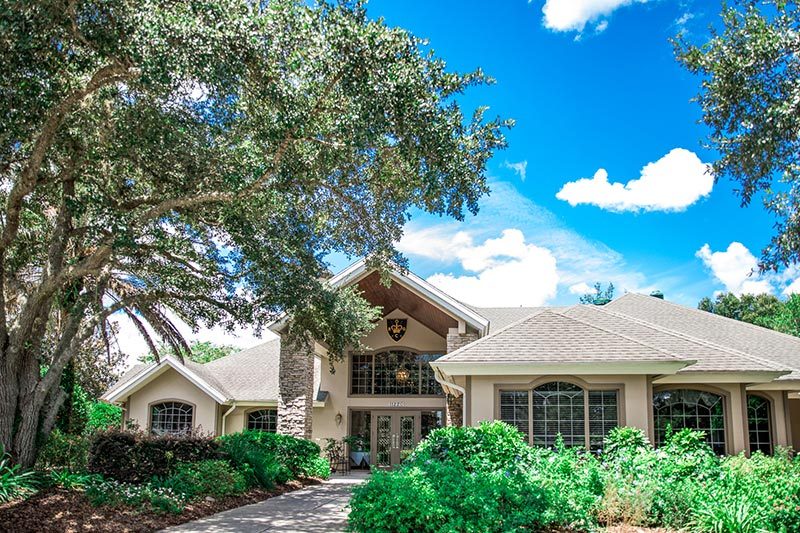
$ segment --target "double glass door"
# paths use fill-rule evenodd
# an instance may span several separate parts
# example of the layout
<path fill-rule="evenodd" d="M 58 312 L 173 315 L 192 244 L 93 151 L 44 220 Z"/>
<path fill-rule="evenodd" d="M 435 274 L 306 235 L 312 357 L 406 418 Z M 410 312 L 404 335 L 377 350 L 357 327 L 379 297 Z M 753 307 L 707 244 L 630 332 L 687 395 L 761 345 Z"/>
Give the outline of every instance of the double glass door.
<path fill-rule="evenodd" d="M 371 435 L 372 465 L 381 468 L 392 468 L 405 460 L 412 452 L 420 439 L 421 427 L 421 420 L 420 411 L 371 411 Z"/>

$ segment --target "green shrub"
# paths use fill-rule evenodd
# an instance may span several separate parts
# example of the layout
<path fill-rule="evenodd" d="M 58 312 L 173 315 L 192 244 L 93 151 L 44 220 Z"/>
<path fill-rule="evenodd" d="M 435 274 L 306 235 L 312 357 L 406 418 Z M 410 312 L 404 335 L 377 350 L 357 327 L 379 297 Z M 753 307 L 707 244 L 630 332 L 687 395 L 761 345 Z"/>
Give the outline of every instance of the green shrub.
<path fill-rule="evenodd" d="M 89 439 L 82 435 L 76 435 L 64 433 L 58 429 L 54 429 L 49 436 L 40 450 L 37 459 L 36 468 L 40 470 L 61 469 L 66 469 L 73 472 L 86 472 L 90 444 Z"/>
<path fill-rule="evenodd" d="M 307 471 L 307 476 L 322 479 L 328 479 L 331 474 L 330 462 L 325 457 L 318 456 L 310 461 Z"/>
<path fill-rule="evenodd" d="M 234 448 L 244 448 L 248 446 L 243 443 L 248 443 L 251 449 L 257 449 L 262 453 L 271 455 L 279 459 L 280 463 L 290 471 L 290 475 L 288 479 L 302 477 L 308 477 L 320 472 L 318 459 L 321 451 L 319 445 L 311 441 L 281 434 L 259 431 L 246 430 L 241 432 L 222 436 L 217 439 L 223 450 Z"/>
<path fill-rule="evenodd" d="M 87 483 L 85 487 L 85 494 L 90 503 L 96 506 L 125 507 L 131 507 L 141 510 L 151 510 L 155 512 L 178 514 L 183 511 L 188 499 L 186 495 L 175 491 L 169 487 L 163 487 L 154 483 L 134 484 L 104 479 L 100 476 L 94 476 Z"/>
<path fill-rule="evenodd" d="M 534 461 L 532 450 L 524 443 L 517 429 L 500 422 L 483 424 L 476 428 L 445 428 L 432 432 L 400 470 L 386 473 L 374 472 L 370 481 L 355 489 L 351 504 L 350 525 L 354 531 L 432 531 L 495 532 L 534 529 L 544 525 L 549 493 L 527 469 Z"/>
<path fill-rule="evenodd" d="M 221 454 L 244 475 L 249 485 L 256 485 L 269 489 L 273 488 L 276 484 L 284 483 L 293 477 L 290 469 L 280 461 L 274 451 L 261 443 L 259 439 L 253 437 L 251 432 L 227 435 L 219 439 Z"/>
<path fill-rule="evenodd" d="M 604 447 L 603 451 L 604 457 L 610 460 L 614 460 L 623 457 L 632 457 L 637 456 L 644 452 L 649 451 L 650 447 L 649 441 L 644 431 L 640 428 L 628 427 L 616 427 L 611 430 L 604 440 Z"/>
<path fill-rule="evenodd" d="M 241 472 L 233 468 L 227 461 L 219 460 L 207 460 L 194 463 L 179 463 L 175 468 L 175 473 L 166 480 L 162 487 L 168 486 L 177 492 L 184 494 L 190 498 L 207 495 L 220 497 L 239 494 L 245 491 L 248 487 L 245 477 Z"/>
<path fill-rule="evenodd" d="M 2 446 L 0 446 L 0 503 L 9 501 L 20 498 L 26 497 L 37 491 L 37 485 L 35 472 L 23 470 L 21 466 L 13 463 L 10 455 L 6 453 Z"/>
<path fill-rule="evenodd" d="M 100 431 L 104 431 L 116 429 L 120 429 L 122 424 L 122 409 L 118 406 L 104 402 L 97 401 L 91 403 L 89 408 L 85 430 L 86 433 L 91 434 Z"/>
<path fill-rule="evenodd" d="M 94 474 L 76 473 L 63 469 L 59 470 L 51 470 L 48 474 L 47 480 L 51 486 L 57 486 L 68 490 L 81 489 L 85 488 L 90 483 L 101 479 L 98 475 Z"/>
<path fill-rule="evenodd" d="M 184 462 L 193 462 L 219 458 L 219 446 L 213 438 L 206 436 L 156 436 L 119 430 L 110 430 L 95 434 L 91 440 L 88 461 L 88 472 L 100 474 L 106 478 L 129 482 L 143 482 L 155 477 L 168 477 L 177 463 Z"/>

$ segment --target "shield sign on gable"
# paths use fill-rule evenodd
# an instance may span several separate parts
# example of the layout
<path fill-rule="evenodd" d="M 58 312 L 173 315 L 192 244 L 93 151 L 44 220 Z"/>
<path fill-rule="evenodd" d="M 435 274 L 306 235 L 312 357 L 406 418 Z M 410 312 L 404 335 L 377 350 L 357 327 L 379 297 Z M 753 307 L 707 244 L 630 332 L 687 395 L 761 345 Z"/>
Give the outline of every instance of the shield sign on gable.
<path fill-rule="evenodd" d="M 396 342 L 401 340 L 407 330 L 407 319 L 402 319 L 392 318 L 387 320 L 387 330 L 390 337 Z"/>

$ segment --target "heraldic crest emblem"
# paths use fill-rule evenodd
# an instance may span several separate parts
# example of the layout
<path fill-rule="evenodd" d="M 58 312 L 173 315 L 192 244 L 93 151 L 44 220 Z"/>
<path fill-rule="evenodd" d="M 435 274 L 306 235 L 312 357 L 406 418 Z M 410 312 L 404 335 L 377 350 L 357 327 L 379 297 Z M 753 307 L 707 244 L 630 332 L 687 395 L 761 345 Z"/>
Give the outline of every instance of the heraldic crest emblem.
<path fill-rule="evenodd" d="M 407 319 L 389 318 L 391 319 L 387 319 L 387 330 L 390 337 L 396 342 L 400 340 L 404 335 L 407 330 Z"/>

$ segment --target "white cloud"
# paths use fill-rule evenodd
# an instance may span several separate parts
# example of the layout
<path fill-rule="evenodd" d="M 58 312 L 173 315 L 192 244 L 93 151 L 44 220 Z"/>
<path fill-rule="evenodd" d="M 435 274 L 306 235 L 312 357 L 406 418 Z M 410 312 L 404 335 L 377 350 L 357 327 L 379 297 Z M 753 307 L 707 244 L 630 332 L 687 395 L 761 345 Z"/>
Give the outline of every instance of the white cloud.
<path fill-rule="evenodd" d="M 619 295 L 627 291 L 646 292 L 657 288 L 677 295 L 676 285 L 680 280 L 659 278 L 658 287 L 647 283 L 643 274 L 628 265 L 622 255 L 602 243 L 588 239 L 567 227 L 551 212 L 522 195 L 510 182 L 492 181 L 490 185 L 492 193 L 481 201 L 479 215 L 467 217 L 463 222 L 442 222 L 439 217 L 419 213 L 404 229 L 404 235 L 397 248 L 411 259 L 412 269 L 422 274 L 436 273 L 456 279 L 468 274 L 487 284 L 488 289 L 479 291 L 481 297 L 486 296 L 488 306 L 500 306 L 509 301 L 540 301 L 543 296 L 551 294 L 551 271 L 542 267 L 548 275 L 540 274 L 537 265 L 517 269 L 499 270 L 505 276 L 497 282 L 522 294 L 530 283 L 537 285 L 522 297 L 515 299 L 494 294 L 492 277 L 483 273 L 487 270 L 468 270 L 467 265 L 476 268 L 489 264 L 489 268 L 498 268 L 507 262 L 525 262 L 522 253 L 512 254 L 510 250 L 514 238 L 518 247 L 531 246 L 545 250 L 555 259 L 557 280 L 556 295 L 548 298 L 547 303 L 569 304 L 578 302 L 574 293 L 569 293 L 569 287 L 582 283 L 590 286 L 596 282 L 613 282 Z M 506 231 L 515 227 L 518 235 Z M 464 296 L 467 303 L 479 304 Z M 532 249 L 526 257 L 536 257 Z M 538 281 L 535 276 L 543 276 Z"/>
<path fill-rule="evenodd" d="M 746 294 L 759 294 L 764 293 L 773 294 L 774 290 L 771 280 L 758 274 L 757 269 L 758 263 L 756 257 L 741 242 L 731 242 L 726 251 L 712 252 L 709 245 L 705 244 L 696 252 L 696 256 L 702 260 L 706 267 L 710 269 L 714 278 L 724 285 L 726 290 L 737 295 Z"/>
<path fill-rule="evenodd" d="M 585 282 L 581 282 L 570 286 L 568 290 L 570 294 L 581 296 L 585 295 L 585 294 L 594 292 L 594 288 Z"/>
<path fill-rule="evenodd" d="M 574 31 L 581 32 L 588 23 L 594 22 L 609 15 L 618 8 L 635 3 L 643 3 L 648 0 L 546 0 L 542 10 L 544 17 L 544 26 L 555 31 Z M 601 19 L 596 28 L 599 31 L 603 31 L 607 26 L 607 21 Z"/>
<path fill-rule="evenodd" d="M 509 162 L 507 160 L 504 164 L 505 168 L 508 168 L 514 171 L 520 178 L 524 182 L 526 178 L 527 167 L 528 161 L 524 160 L 519 162 Z"/>
<path fill-rule="evenodd" d="M 526 242 L 523 233 L 517 229 L 505 229 L 499 238 L 486 239 L 482 244 L 474 245 L 469 241 L 461 239 L 453 247 L 464 270 L 476 273 L 457 276 L 449 273 L 436 273 L 428 278 L 429 282 L 460 300 L 479 306 L 533 306 L 542 305 L 555 296 L 559 279 L 555 259 L 550 250 Z"/>
<path fill-rule="evenodd" d="M 792 294 L 800 294 L 800 278 L 797 278 L 787 286 L 786 286 L 782 292 L 784 296 L 788 296 Z"/>
<path fill-rule="evenodd" d="M 593 178 L 583 178 L 576 181 L 566 183 L 556 195 L 558 199 L 566 201 L 571 205 L 590 204 L 616 212 L 645 210 L 646 211 L 682 211 L 700 199 L 710 194 L 714 183 L 714 179 L 709 166 L 701 161 L 693 152 L 680 148 L 675 148 L 656 162 L 649 163 L 642 168 L 640 177 L 624 184 L 617 182 L 609 183 L 607 172 L 602 168 L 597 171 Z"/>

